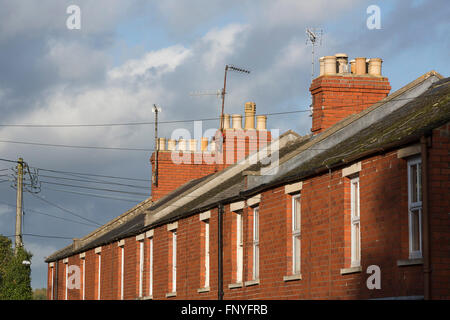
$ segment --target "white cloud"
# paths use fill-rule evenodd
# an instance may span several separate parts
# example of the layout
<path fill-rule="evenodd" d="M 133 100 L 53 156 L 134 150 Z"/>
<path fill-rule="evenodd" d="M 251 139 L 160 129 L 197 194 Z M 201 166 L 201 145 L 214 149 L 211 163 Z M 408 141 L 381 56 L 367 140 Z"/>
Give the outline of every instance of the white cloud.
<path fill-rule="evenodd" d="M 205 63 L 206 67 L 210 70 L 220 65 L 226 65 L 225 59 L 233 54 L 236 48 L 243 46 L 245 39 L 241 39 L 238 42 L 237 38 L 248 30 L 248 26 L 239 24 L 232 24 L 220 29 L 215 28 L 208 32 L 201 40 L 202 46 L 206 46 L 204 53 L 198 52 L 201 56 L 202 61 Z"/>
<path fill-rule="evenodd" d="M 153 78 L 157 78 L 168 72 L 173 72 L 175 68 L 191 55 L 191 51 L 181 45 L 176 45 L 170 47 L 150 52 L 140 59 L 133 59 L 125 62 L 122 66 L 114 68 L 108 72 L 108 76 L 112 79 L 118 79 L 128 77 L 126 78 L 141 76 L 149 72 Z"/>

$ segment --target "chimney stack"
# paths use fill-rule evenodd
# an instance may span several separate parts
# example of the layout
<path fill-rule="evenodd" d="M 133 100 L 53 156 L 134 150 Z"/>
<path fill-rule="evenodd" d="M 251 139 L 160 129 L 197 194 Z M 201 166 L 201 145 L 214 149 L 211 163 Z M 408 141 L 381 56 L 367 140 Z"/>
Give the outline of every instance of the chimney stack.
<path fill-rule="evenodd" d="M 313 99 L 313 115 L 311 131 L 315 134 L 319 133 L 345 118 L 353 114 L 359 113 L 373 104 L 386 97 L 389 93 L 391 87 L 387 78 L 382 76 L 381 71 L 382 59 L 378 58 L 367 59 L 366 57 L 358 57 L 350 61 L 350 73 L 348 69 L 348 56 L 344 53 L 339 53 L 334 56 L 326 56 L 318 60 L 323 64 L 323 74 L 312 81 L 310 89 Z"/>

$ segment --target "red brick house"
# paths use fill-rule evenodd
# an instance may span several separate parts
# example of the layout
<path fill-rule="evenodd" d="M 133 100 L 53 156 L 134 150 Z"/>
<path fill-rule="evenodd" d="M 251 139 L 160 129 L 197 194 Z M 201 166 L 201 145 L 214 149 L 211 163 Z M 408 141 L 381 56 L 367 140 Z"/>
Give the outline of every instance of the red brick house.
<path fill-rule="evenodd" d="M 175 151 L 174 142 L 161 140 L 158 154 L 151 156 L 152 165 L 158 159 L 158 185 L 152 185 L 152 197 L 97 230 L 48 257 L 48 299 L 429 299 L 450 299 L 450 81 L 431 71 L 389 95 L 390 84 L 377 67 L 378 58 L 368 64 L 359 57 L 348 73 L 340 54 L 337 58 L 325 57 L 320 76 L 313 80 L 310 90 L 313 96 L 312 134 L 301 137 L 290 130 L 275 139 L 266 133 L 265 120 L 261 116 L 255 129 L 255 104 L 246 104 L 245 128 L 240 117 L 233 114 L 231 127 L 226 116 L 222 148 L 202 145 L 200 152 L 194 146 L 188 151 L 180 141 Z M 173 159 L 186 154 L 187 163 L 175 164 Z M 234 161 L 223 161 L 231 147 Z"/>

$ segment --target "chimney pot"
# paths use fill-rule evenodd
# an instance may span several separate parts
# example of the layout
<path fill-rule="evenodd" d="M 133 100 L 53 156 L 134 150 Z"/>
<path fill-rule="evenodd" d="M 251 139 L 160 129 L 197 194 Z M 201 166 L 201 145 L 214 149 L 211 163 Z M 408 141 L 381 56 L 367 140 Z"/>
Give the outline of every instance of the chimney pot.
<path fill-rule="evenodd" d="M 181 151 L 186 151 L 186 140 L 184 139 L 179 139 L 178 144 L 178 150 Z"/>
<path fill-rule="evenodd" d="M 212 152 L 216 151 L 216 143 L 213 139 L 209 145 L 210 145 L 210 151 Z"/>
<path fill-rule="evenodd" d="M 334 56 L 336 56 L 337 64 L 337 72 L 340 73 L 347 73 L 348 71 L 348 55 L 344 53 L 338 53 Z"/>
<path fill-rule="evenodd" d="M 355 58 L 355 74 L 358 75 L 362 75 L 366 74 L 366 58 L 364 57 L 359 57 Z"/>
<path fill-rule="evenodd" d="M 382 62 L 383 62 L 381 58 L 371 58 L 369 61 L 368 71 L 369 75 L 376 76 L 381 76 L 381 72 Z"/>
<path fill-rule="evenodd" d="M 325 56 L 324 59 L 324 75 L 332 75 L 336 74 L 336 56 Z"/>
<path fill-rule="evenodd" d="M 256 115 L 257 126 L 257 130 L 266 130 L 266 126 L 267 116 L 263 115 L 258 115 L 257 117 Z"/>
<path fill-rule="evenodd" d="M 172 139 L 168 139 L 167 148 L 168 151 L 174 151 L 176 148 L 176 140 Z"/>
<path fill-rule="evenodd" d="M 320 72 L 319 76 L 320 76 L 324 75 L 325 71 L 324 72 L 325 66 L 324 61 L 324 57 L 320 57 L 319 60 L 320 68 Z"/>
<path fill-rule="evenodd" d="M 208 138 L 206 137 L 202 137 L 201 140 L 201 150 L 202 152 L 207 151 L 208 145 Z"/>
<path fill-rule="evenodd" d="M 222 115 L 224 116 L 223 123 L 223 129 L 229 129 L 230 127 L 230 116 L 231 115 L 227 114 Z"/>
<path fill-rule="evenodd" d="M 232 121 L 233 129 L 242 129 L 242 115 L 238 114 L 233 114 L 232 117 Z"/>
<path fill-rule="evenodd" d="M 190 139 L 189 141 L 190 151 L 195 152 L 197 151 L 197 140 L 195 139 Z"/>
<path fill-rule="evenodd" d="M 165 151 L 165 147 L 166 139 L 164 138 L 158 138 L 158 150 L 161 151 Z"/>
<path fill-rule="evenodd" d="M 248 102 L 246 103 L 245 104 L 245 129 L 255 129 L 255 121 L 256 103 L 254 102 Z"/>
<path fill-rule="evenodd" d="M 351 69 L 350 71 L 353 75 L 356 71 L 355 66 L 355 59 L 352 59 L 350 62 L 350 67 Z"/>

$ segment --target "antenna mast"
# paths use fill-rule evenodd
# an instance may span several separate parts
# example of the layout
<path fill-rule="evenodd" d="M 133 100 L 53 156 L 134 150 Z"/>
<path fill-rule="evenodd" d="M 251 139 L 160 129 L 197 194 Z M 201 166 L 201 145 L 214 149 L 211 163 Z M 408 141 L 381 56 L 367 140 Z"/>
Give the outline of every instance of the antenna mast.
<path fill-rule="evenodd" d="M 226 86 L 227 74 L 228 70 L 233 71 L 239 72 L 241 73 L 245 73 L 249 74 L 250 72 L 251 71 L 241 68 L 237 67 L 233 65 L 226 65 L 225 67 L 224 80 L 224 84 L 221 95 L 222 95 L 222 104 L 220 120 L 220 129 L 221 133 L 223 131 L 224 123 L 224 106 L 225 102 Z"/>
<path fill-rule="evenodd" d="M 314 77 L 314 51 L 316 43 L 320 45 L 322 44 L 322 38 L 323 30 L 321 29 L 311 28 L 307 28 L 306 31 L 307 38 L 306 40 L 306 44 L 311 43 L 312 47 L 312 64 L 311 81 Z"/>

